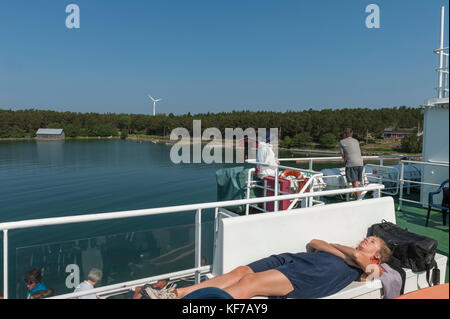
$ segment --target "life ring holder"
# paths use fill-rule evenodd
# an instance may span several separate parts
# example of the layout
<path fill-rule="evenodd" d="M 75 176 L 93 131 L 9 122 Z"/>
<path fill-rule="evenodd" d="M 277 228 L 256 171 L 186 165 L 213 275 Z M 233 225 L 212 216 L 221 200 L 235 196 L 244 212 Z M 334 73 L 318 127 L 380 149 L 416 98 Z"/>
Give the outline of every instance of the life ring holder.
<path fill-rule="evenodd" d="M 296 188 L 295 193 L 299 193 L 302 188 L 302 185 L 308 181 L 309 179 L 310 178 L 303 174 L 299 171 L 291 170 L 287 169 L 285 170 L 279 174 L 279 178 L 286 179 L 290 176 L 293 176 L 298 182 L 298 184 Z"/>
<path fill-rule="evenodd" d="M 279 174 L 279 178 L 283 178 L 285 179 L 289 176 L 293 176 L 297 179 L 301 178 L 304 175 L 299 171 L 297 171 L 286 169 Z"/>

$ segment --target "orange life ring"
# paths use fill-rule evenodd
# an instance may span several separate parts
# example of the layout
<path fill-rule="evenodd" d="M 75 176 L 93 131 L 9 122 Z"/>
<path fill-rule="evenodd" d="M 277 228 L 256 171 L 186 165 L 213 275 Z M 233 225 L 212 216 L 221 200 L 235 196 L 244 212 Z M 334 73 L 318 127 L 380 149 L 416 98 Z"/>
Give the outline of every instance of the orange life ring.
<path fill-rule="evenodd" d="M 284 170 L 279 176 L 281 178 L 287 178 L 289 176 L 295 176 L 293 177 L 298 178 L 302 176 L 302 173 L 298 171 L 290 170 L 286 169 L 288 170 Z"/>

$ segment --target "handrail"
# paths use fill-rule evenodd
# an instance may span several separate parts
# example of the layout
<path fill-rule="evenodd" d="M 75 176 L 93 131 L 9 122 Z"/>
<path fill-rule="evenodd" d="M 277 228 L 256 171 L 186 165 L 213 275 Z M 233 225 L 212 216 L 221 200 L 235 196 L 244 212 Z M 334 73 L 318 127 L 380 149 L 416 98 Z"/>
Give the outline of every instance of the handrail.
<path fill-rule="evenodd" d="M 449 162 L 441 161 L 440 162 L 434 161 L 423 162 L 415 161 L 405 160 L 400 161 L 404 163 L 421 164 L 425 165 L 440 166 L 447 167 L 449 166 Z"/>
<path fill-rule="evenodd" d="M 374 184 L 374 186 L 342 189 L 300 194 L 292 194 L 257 198 L 234 200 L 192 204 L 145 209 L 114 212 L 60 217 L 37 219 L 0 223 L 0 230 L 22 229 L 27 228 L 48 226 L 64 224 L 88 222 L 93 221 L 110 220 L 124 218 L 141 217 L 161 214 L 176 213 L 187 211 L 195 211 L 199 209 L 206 209 L 244 205 L 247 203 L 253 204 L 278 200 L 284 200 L 298 198 L 303 198 L 315 196 L 321 196 L 334 195 L 338 193 L 349 193 L 363 191 L 365 190 L 370 191 L 385 188 L 380 185 Z"/>
<path fill-rule="evenodd" d="M 420 201 L 417 201 L 403 198 L 403 187 L 405 182 L 412 184 L 426 185 L 433 186 L 439 186 L 439 184 L 429 183 L 421 181 L 420 182 L 404 179 L 404 170 L 405 164 L 419 164 L 427 166 L 449 167 L 449 162 L 442 161 L 436 162 L 438 161 L 430 161 L 424 162 L 405 160 L 401 160 L 401 168 L 399 181 L 400 183 L 399 190 L 400 188 L 399 200 L 399 204 L 397 210 L 402 210 L 403 202 L 408 202 L 418 204 L 426 205 L 427 204 Z"/>
<path fill-rule="evenodd" d="M 332 176 L 324 176 L 321 172 L 313 171 L 313 162 L 317 160 L 317 162 L 334 160 L 339 161 L 343 161 L 342 156 L 334 156 L 332 157 L 326 156 L 322 157 L 292 158 L 277 158 L 281 162 L 293 161 L 300 162 L 309 162 L 309 169 L 306 169 L 281 165 L 276 165 L 259 162 L 255 159 L 247 159 L 246 163 L 253 165 L 267 166 L 274 167 L 276 172 L 275 177 L 275 195 L 279 195 L 278 186 L 278 175 L 279 169 L 287 169 L 300 171 L 307 172 L 313 175 L 313 177 L 329 178 Z M 363 156 L 362 157 L 363 160 L 376 159 L 380 159 L 380 166 L 383 166 L 384 159 L 396 159 L 394 158 L 403 159 L 405 158 L 410 159 L 420 157 L 422 155 L 411 155 L 400 154 L 396 155 L 385 155 Z M 249 171 L 248 175 L 247 184 L 247 198 L 249 198 L 250 178 L 252 172 Z M 274 210 L 278 212 L 278 202 L 274 202 L 275 206 Z M 246 214 L 248 214 L 250 204 L 246 204 Z M 261 210 L 265 211 L 264 209 Z"/>
<path fill-rule="evenodd" d="M 305 162 L 309 162 L 309 167 L 308 171 L 311 173 L 317 173 L 313 169 L 313 162 L 330 161 L 343 161 L 342 156 L 335 156 L 331 157 L 325 156 L 324 157 L 290 158 L 278 158 L 279 162 L 288 161 Z M 409 159 L 414 158 L 421 157 L 421 155 L 410 155 L 400 154 L 398 155 L 382 155 L 366 156 L 362 156 L 362 160 L 379 159 L 380 161 L 380 165 L 383 165 L 385 159 L 397 159 L 395 158 L 402 159 L 406 158 Z M 267 164 L 256 162 L 256 159 L 247 159 L 246 162 L 252 164 L 267 165 Z M 273 164 L 269 166 L 274 166 Z M 289 168 L 292 169 L 294 168 Z"/>
<path fill-rule="evenodd" d="M 383 179 L 383 175 L 382 175 L 379 177 L 375 175 L 373 175 L 373 170 L 372 173 L 373 178 L 379 179 L 379 183 L 383 183 L 383 181 L 388 182 L 392 182 L 396 184 L 396 187 L 395 192 L 389 192 L 385 190 L 383 193 L 393 196 L 397 195 L 399 190 L 399 181 L 400 173 L 398 169 L 394 167 L 381 165 L 367 164 L 366 165 L 366 166 L 373 167 L 387 168 L 389 169 L 396 170 L 397 172 L 397 180 L 386 179 Z"/>
<path fill-rule="evenodd" d="M 349 193 L 363 191 L 381 191 L 385 185 L 373 184 L 364 187 L 304 193 L 273 196 L 248 199 L 193 204 L 156 208 L 126 211 L 92 214 L 50 218 L 26 220 L 0 223 L 0 228 L 3 232 L 3 256 L 4 288 L 3 293 L 5 299 L 8 299 L 8 231 L 15 229 L 19 229 L 67 224 L 107 220 L 121 219 L 173 213 L 177 213 L 189 211 L 197 211 L 196 218 L 196 226 L 201 227 L 199 215 L 203 209 L 207 209 L 223 207 L 236 206 L 248 204 L 254 204 L 273 201 L 284 200 L 299 198 L 307 198 L 317 196 L 324 196 Z M 196 252 L 196 275 L 199 276 L 199 252 Z M 198 249 L 201 232 L 196 229 L 196 249 Z"/>
<path fill-rule="evenodd" d="M 159 275 L 150 277 L 122 283 L 105 286 L 83 291 L 64 294 L 47 298 L 45 299 L 66 299 L 77 298 L 83 296 L 95 294 L 100 294 L 103 292 L 120 289 L 123 290 L 128 290 L 134 287 L 144 284 L 148 283 L 157 282 L 158 280 L 167 279 L 167 278 L 172 279 L 189 275 L 193 274 L 195 272 L 200 272 L 202 273 L 209 272 L 212 266 L 203 266 L 199 268 L 194 268 L 166 274 Z"/>

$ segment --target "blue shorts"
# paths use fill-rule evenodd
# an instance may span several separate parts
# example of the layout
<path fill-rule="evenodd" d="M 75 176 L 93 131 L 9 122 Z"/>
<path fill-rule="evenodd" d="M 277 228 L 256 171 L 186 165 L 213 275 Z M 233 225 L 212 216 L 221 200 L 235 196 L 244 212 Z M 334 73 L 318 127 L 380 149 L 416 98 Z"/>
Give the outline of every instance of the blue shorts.
<path fill-rule="evenodd" d="M 280 298 L 320 298 L 330 295 L 339 291 L 348 285 L 353 281 L 359 281 L 361 270 L 351 267 L 341 258 L 325 252 L 318 252 L 314 253 L 296 253 L 298 254 L 286 253 L 272 256 L 253 262 L 248 265 L 255 273 L 274 269 L 280 271 L 290 282 L 295 289 L 284 296 L 277 297 Z"/>
<path fill-rule="evenodd" d="M 363 166 L 356 166 L 354 167 L 346 167 L 345 170 L 346 178 L 348 183 L 358 182 L 362 183 L 362 180 Z"/>

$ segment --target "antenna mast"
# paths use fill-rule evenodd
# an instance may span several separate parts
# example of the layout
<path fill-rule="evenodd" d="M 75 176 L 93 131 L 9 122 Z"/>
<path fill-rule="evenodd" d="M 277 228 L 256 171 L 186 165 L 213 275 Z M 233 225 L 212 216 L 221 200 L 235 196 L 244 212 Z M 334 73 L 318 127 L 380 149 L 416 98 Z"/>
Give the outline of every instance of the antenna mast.
<path fill-rule="evenodd" d="M 448 97 L 448 87 L 449 67 L 448 69 L 449 52 L 448 54 L 449 47 L 444 47 L 445 20 L 445 8 L 443 5 L 441 8 L 441 22 L 440 45 L 439 49 L 435 50 L 435 53 L 439 54 L 439 69 L 437 69 L 438 75 L 438 89 L 437 87 L 438 95 L 438 99 Z"/>

